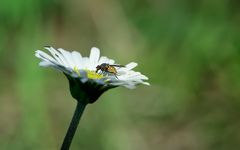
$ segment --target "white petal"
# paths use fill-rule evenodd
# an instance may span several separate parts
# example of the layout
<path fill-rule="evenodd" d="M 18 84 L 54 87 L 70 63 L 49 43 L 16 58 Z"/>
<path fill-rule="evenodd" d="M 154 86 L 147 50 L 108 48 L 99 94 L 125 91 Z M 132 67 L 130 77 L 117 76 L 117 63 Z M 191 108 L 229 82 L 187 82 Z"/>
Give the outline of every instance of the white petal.
<path fill-rule="evenodd" d="M 106 56 L 102 56 L 101 58 L 100 56 L 99 64 L 106 63 L 110 62 L 109 61 L 109 60 Z"/>
<path fill-rule="evenodd" d="M 98 61 L 100 56 L 100 50 L 98 48 L 94 47 L 91 49 L 91 50 L 89 58 L 89 62 L 87 68 L 90 70 L 96 70 L 96 66 L 98 65 Z"/>
<path fill-rule="evenodd" d="M 57 53 L 55 54 L 56 56 L 57 57 L 61 60 L 62 64 L 66 67 L 70 67 L 70 65 L 62 54 L 57 50 L 53 48 L 50 49 L 55 51 L 53 52 Z"/>
<path fill-rule="evenodd" d="M 117 81 L 110 84 L 118 86 L 123 86 L 127 88 L 132 89 L 136 88 L 135 84 L 131 82 Z"/>
<path fill-rule="evenodd" d="M 137 65 L 137 63 L 133 62 L 130 63 L 125 66 L 128 70 L 130 70 L 136 67 Z"/>
<path fill-rule="evenodd" d="M 66 61 L 69 65 L 69 67 L 74 68 L 76 66 L 73 61 L 73 59 L 71 53 L 61 48 L 58 48 L 60 49 L 56 49 L 59 50 L 61 52 Z"/>
<path fill-rule="evenodd" d="M 89 59 L 88 57 L 83 57 L 81 62 L 83 70 L 84 69 L 88 69 Z"/>
<path fill-rule="evenodd" d="M 130 73 L 129 71 L 129 74 L 126 74 L 119 76 L 119 79 L 124 80 L 140 80 L 138 79 L 143 80 L 148 80 L 148 78 L 144 75 L 143 75 L 139 72 L 132 72 Z"/>
<path fill-rule="evenodd" d="M 70 75 L 73 75 L 75 73 L 71 70 L 73 69 L 67 68 L 59 64 L 55 64 L 54 62 L 51 62 L 47 60 L 46 62 L 45 60 L 39 63 L 39 65 L 43 67 L 49 67 L 49 66 L 54 68 L 59 71 L 66 73 Z"/>
<path fill-rule="evenodd" d="M 101 56 L 99 60 L 98 65 L 103 64 L 101 63 L 114 64 L 115 61 L 113 59 L 109 59 L 109 58 L 105 56 Z"/>
<path fill-rule="evenodd" d="M 47 49 L 52 55 L 55 59 L 56 60 L 62 65 L 66 67 L 70 67 L 69 66 L 66 61 L 62 55 L 63 54 L 61 54 L 52 47 L 45 47 L 45 49 Z"/>
<path fill-rule="evenodd" d="M 73 71 L 71 68 L 66 68 L 63 66 L 57 66 L 55 65 L 52 67 L 56 68 L 56 69 L 61 71 L 74 77 L 75 77 L 79 76 L 74 72 Z"/>
<path fill-rule="evenodd" d="M 124 71 L 126 73 L 137 66 L 137 63 L 133 62 L 132 62 L 128 64 L 124 67 L 118 69 L 118 71 L 120 74 L 124 74 Z"/>
<path fill-rule="evenodd" d="M 135 85 L 125 84 L 127 85 L 122 85 L 125 87 L 131 89 L 135 89 L 137 87 Z"/>
<path fill-rule="evenodd" d="M 150 83 L 146 82 L 143 82 L 142 84 L 150 86 Z"/>
<path fill-rule="evenodd" d="M 48 60 L 52 62 L 55 62 L 56 64 L 56 60 L 54 59 L 46 53 L 40 50 L 38 50 L 35 52 L 35 56 L 43 60 Z"/>
<path fill-rule="evenodd" d="M 130 79 L 137 80 L 147 80 L 149 79 L 145 76 L 143 75 L 139 75 L 134 77 L 130 77 L 127 79 L 129 79 L 132 80 Z"/>
<path fill-rule="evenodd" d="M 98 48 L 94 47 L 91 49 L 91 50 L 89 58 L 90 62 L 95 63 L 95 65 L 98 61 L 100 56 L 100 50 Z"/>
<path fill-rule="evenodd" d="M 109 60 L 108 64 L 112 64 L 110 65 L 114 64 L 115 61 L 113 59 L 109 59 Z"/>
<path fill-rule="evenodd" d="M 50 62 L 45 61 L 41 61 L 39 64 L 39 66 L 46 67 L 53 66 L 54 64 Z"/>
<path fill-rule="evenodd" d="M 77 65 L 78 69 L 82 69 L 83 68 L 82 61 L 82 57 L 80 53 L 76 51 L 73 51 L 72 53 L 72 57 L 75 64 Z"/>

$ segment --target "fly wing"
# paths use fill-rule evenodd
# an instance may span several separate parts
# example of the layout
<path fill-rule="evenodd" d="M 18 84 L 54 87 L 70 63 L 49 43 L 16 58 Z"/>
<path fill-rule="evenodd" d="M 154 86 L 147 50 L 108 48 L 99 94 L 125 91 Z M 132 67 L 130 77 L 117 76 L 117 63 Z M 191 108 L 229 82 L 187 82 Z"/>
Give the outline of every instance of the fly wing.
<path fill-rule="evenodd" d="M 118 67 L 126 67 L 123 65 L 118 64 L 114 64 L 109 66 Z"/>

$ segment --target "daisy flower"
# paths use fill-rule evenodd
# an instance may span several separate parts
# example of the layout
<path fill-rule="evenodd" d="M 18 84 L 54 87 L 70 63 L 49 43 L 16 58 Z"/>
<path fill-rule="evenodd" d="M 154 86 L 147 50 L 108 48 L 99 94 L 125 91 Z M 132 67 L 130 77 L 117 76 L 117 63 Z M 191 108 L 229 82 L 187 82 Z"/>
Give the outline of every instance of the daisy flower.
<path fill-rule="evenodd" d="M 115 61 L 105 56 L 100 56 L 100 50 L 95 47 L 92 48 L 89 57 L 84 57 L 78 52 L 74 51 L 70 52 L 65 50 L 61 48 L 55 49 L 52 47 L 46 46 L 45 49 L 49 51 L 50 55 L 40 50 L 37 50 L 34 55 L 42 61 L 38 65 L 45 67 L 52 67 L 64 73 L 67 78 L 68 78 L 70 87 L 71 94 L 78 102 L 70 124 L 68 130 L 62 143 L 61 150 L 69 150 L 70 146 L 78 125 L 86 105 L 94 102 L 98 99 L 101 94 L 109 89 L 114 88 L 119 86 L 123 86 L 127 88 L 132 89 L 136 87 L 136 85 L 141 84 L 149 85 L 147 77 L 138 72 L 131 70 L 136 67 L 138 63 L 132 62 L 126 65 L 121 65 L 115 64 Z"/>
<path fill-rule="evenodd" d="M 77 96 L 80 89 L 87 91 L 87 94 L 94 95 L 93 93 L 99 93 L 95 95 L 97 98 L 105 91 L 109 89 L 114 87 L 123 86 L 127 88 L 132 89 L 136 87 L 136 85 L 141 84 L 149 85 L 149 83 L 144 81 L 149 80 L 144 74 L 143 76 L 140 72 L 136 72 L 131 70 L 137 66 L 137 63 L 133 62 L 121 67 L 114 67 L 116 74 L 111 73 L 107 71 L 99 70 L 97 73 L 97 66 L 104 64 L 110 65 L 110 66 L 115 64 L 115 61 L 105 56 L 100 56 L 100 50 L 95 47 L 91 48 L 89 57 L 83 57 L 79 52 L 75 51 L 70 52 L 65 50 L 61 48 L 56 49 L 46 45 L 45 49 L 49 51 L 50 55 L 40 50 L 36 50 L 35 56 L 42 60 L 38 65 L 45 67 L 52 67 L 64 73 L 69 80 L 71 90 L 77 90 L 72 94 L 74 98 L 80 97 Z M 73 84 L 76 83 L 80 86 L 84 87 L 84 89 L 77 87 Z M 95 101 L 96 98 L 90 96 L 90 98 L 94 98 L 93 100 L 89 100 L 90 103 Z M 89 90 L 93 88 L 95 90 Z"/>

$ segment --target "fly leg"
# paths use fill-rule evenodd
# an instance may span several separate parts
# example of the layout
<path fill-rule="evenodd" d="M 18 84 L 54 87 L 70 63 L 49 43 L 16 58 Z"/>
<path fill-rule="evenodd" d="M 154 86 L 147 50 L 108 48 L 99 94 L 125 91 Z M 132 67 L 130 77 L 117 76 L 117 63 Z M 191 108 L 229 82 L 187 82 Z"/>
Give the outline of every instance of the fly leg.
<path fill-rule="evenodd" d="M 115 72 L 114 75 L 118 80 L 119 80 Z"/>

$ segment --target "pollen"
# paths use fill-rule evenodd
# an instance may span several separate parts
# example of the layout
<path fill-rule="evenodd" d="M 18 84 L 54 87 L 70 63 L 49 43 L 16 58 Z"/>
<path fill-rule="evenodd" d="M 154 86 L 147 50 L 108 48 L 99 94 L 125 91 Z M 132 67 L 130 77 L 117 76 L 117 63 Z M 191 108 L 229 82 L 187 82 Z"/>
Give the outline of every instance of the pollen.
<path fill-rule="evenodd" d="M 100 79 L 104 77 L 104 75 L 103 74 L 99 74 L 94 71 L 90 71 L 90 70 L 85 69 L 83 70 L 87 73 L 87 77 L 90 79 Z M 77 73 L 80 78 L 81 75 L 79 69 L 75 66 L 73 69 L 74 72 Z"/>
<path fill-rule="evenodd" d="M 93 79 L 100 79 L 104 77 L 104 75 L 103 74 L 99 74 L 94 71 L 86 70 L 85 70 L 87 73 L 88 78 Z"/>

